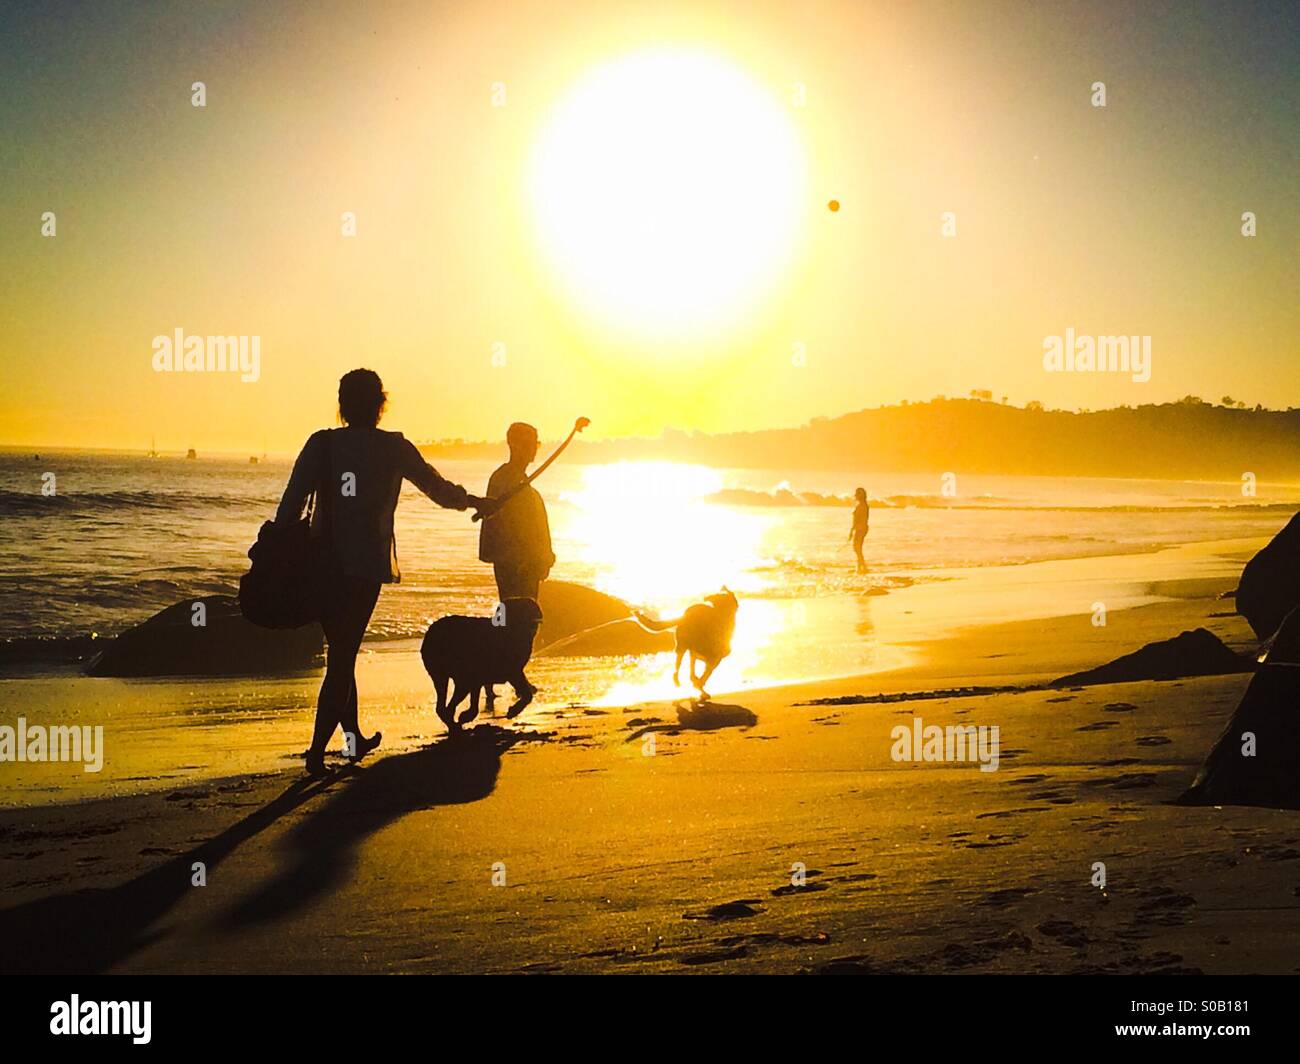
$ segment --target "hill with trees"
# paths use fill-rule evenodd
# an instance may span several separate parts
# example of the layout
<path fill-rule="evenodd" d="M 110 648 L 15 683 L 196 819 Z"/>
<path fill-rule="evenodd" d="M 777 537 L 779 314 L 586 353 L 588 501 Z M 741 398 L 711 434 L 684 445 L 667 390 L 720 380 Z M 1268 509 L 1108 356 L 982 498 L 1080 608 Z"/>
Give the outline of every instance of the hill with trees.
<path fill-rule="evenodd" d="M 626 438 L 575 442 L 571 462 L 603 463 L 621 460 L 673 460 L 736 468 L 840 469 L 864 472 L 957 472 L 992 474 L 1059 475 L 1164 479 L 1238 480 L 1248 471 L 1261 481 L 1300 482 L 1300 410 L 1247 409 L 1227 397 L 1218 405 L 1190 396 L 1177 402 L 1081 412 L 1045 409 L 1035 402 L 1019 407 L 980 399 L 938 399 L 868 409 L 833 418 L 817 418 L 802 427 L 719 434 L 667 430 L 658 438 Z M 502 445 L 443 441 L 422 447 L 427 454 L 449 457 L 499 458 Z"/>

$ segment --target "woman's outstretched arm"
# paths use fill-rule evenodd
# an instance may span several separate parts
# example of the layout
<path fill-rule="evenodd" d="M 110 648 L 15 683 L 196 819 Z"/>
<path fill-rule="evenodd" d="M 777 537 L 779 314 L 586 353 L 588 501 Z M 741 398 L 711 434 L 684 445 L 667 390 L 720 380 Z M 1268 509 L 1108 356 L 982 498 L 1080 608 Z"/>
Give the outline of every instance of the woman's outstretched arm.
<path fill-rule="evenodd" d="M 433 501 L 442 507 L 459 510 L 464 510 L 472 506 L 478 510 L 481 500 L 469 494 L 465 488 L 442 477 L 421 455 L 413 443 L 403 438 L 400 447 L 399 461 L 402 475 Z"/>
<path fill-rule="evenodd" d="M 307 500 L 319 484 L 326 443 L 326 430 L 320 430 L 309 437 L 296 460 L 278 508 L 275 520 L 277 524 L 290 524 L 301 517 Z"/>

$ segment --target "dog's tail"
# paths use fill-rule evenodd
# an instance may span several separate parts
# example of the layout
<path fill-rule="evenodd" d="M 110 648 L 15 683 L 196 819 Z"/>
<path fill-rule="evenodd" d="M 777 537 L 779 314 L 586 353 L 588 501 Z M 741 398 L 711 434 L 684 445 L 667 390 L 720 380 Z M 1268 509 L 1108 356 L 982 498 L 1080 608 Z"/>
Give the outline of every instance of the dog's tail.
<path fill-rule="evenodd" d="M 648 631 L 659 632 L 670 630 L 676 627 L 680 623 L 681 618 L 670 620 L 655 620 L 638 611 L 633 611 L 633 616 L 639 625 Z"/>

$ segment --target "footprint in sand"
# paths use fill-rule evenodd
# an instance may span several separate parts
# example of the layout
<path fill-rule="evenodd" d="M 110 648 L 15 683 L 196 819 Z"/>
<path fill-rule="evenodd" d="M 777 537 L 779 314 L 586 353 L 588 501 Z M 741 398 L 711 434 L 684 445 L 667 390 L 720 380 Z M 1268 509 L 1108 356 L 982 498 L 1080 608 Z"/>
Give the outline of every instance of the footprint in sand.
<path fill-rule="evenodd" d="M 1133 704 L 1125 702 L 1116 702 L 1107 704 L 1103 708 L 1104 711 L 1114 713 L 1122 713 L 1133 712 L 1137 707 Z"/>
<path fill-rule="evenodd" d="M 937 960 L 942 960 L 945 965 L 952 968 L 963 968 L 989 963 L 1008 950 L 1032 951 L 1033 945 L 1029 937 L 1018 931 L 1011 930 L 1002 935 L 991 934 L 965 943 L 950 942 L 933 957 Z"/>
<path fill-rule="evenodd" d="M 1053 804 L 1073 804 L 1074 799 L 1057 790 L 1047 790 L 1030 794 L 1028 797 L 1032 800 L 1039 801 L 1043 801 Z"/>
<path fill-rule="evenodd" d="M 1138 956 L 1124 962 L 1133 970 L 1133 974 L 1155 975 L 1198 976 L 1204 974 L 1202 970 L 1195 967 L 1185 966 L 1180 963 L 1183 959 L 1181 955 L 1164 952 L 1160 952 L 1147 956 Z"/>
<path fill-rule="evenodd" d="M 1046 703 L 1059 703 L 1068 702 L 1074 700 L 1073 696 L 1068 695 L 1064 696 L 1060 696 L 1046 699 Z"/>
<path fill-rule="evenodd" d="M 870 959 L 863 955 L 855 955 L 834 959 L 813 969 L 817 974 L 828 975 L 856 975 L 877 974 L 880 970 L 872 965 Z"/>
<path fill-rule="evenodd" d="M 790 945 L 799 946 L 828 944 L 831 940 L 827 932 L 816 932 L 812 935 L 794 934 L 781 934 L 770 932 L 762 932 L 729 936 L 718 939 L 715 945 L 726 948 L 733 948 L 740 945 L 755 946 Z"/>
<path fill-rule="evenodd" d="M 1015 841 L 1024 836 L 999 837 L 989 836 L 989 839 L 995 841 L 979 841 L 963 843 L 959 843 L 956 845 L 963 845 L 967 848 L 974 849 L 995 848 L 1013 845 Z"/>
<path fill-rule="evenodd" d="M 771 891 L 772 896 L 780 897 L 824 891 L 828 889 L 828 885 L 824 883 L 810 882 L 802 885 L 786 884 Z"/>
<path fill-rule="evenodd" d="M 1135 740 L 1136 745 L 1147 747 L 1161 746 L 1171 744 L 1173 740 L 1161 735 L 1152 735 L 1150 736 L 1141 736 Z"/>
<path fill-rule="evenodd" d="M 1006 888 L 993 891 L 985 895 L 983 903 L 991 906 L 1002 907 L 1016 903 L 1038 892 L 1035 888 L 1026 887 L 1022 888 Z"/>
<path fill-rule="evenodd" d="M 718 950 L 686 955 L 680 958 L 680 963 L 687 965 L 697 965 L 718 963 L 730 960 L 742 958 L 748 955 L 749 951 L 747 947 L 742 945 L 729 950 Z"/>
<path fill-rule="evenodd" d="M 1147 773 L 1132 773 L 1123 775 L 1108 781 L 1098 781 L 1107 782 L 1115 789 L 1140 789 L 1152 786 L 1157 782 L 1155 774 Z"/>
<path fill-rule="evenodd" d="M 1045 811 L 1040 805 L 1039 807 L 1025 807 L 977 814 L 975 819 L 1002 819 L 1017 815 Z"/>
<path fill-rule="evenodd" d="M 1143 900 L 1139 902 L 1135 924 L 1144 925 L 1180 926 L 1187 923 L 1191 917 L 1187 910 L 1195 907 L 1196 901 L 1191 895 L 1185 894 L 1168 887 L 1160 886 L 1139 893 Z"/>
<path fill-rule="evenodd" d="M 1067 920 L 1050 920 L 1039 924 L 1037 929 L 1040 933 L 1062 945 L 1074 948 L 1085 948 L 1090 941 L 1084 929 Z"/>
<path fill-rule="evenodd" d="M 755 917 L 764 911 L 760 904 L 758 899 L 742 899 L 716 905 L 706 910 L 683 913 L 683 919 L 691 920 L 722 921 Z"/>

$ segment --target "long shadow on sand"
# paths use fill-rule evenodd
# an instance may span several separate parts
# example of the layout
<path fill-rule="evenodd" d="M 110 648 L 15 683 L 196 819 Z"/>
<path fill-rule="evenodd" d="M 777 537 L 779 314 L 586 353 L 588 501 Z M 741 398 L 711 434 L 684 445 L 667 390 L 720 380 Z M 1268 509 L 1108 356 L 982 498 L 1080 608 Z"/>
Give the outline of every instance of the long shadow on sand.
<path fill-rule="evenodd" d="M 495 787 L 503 753 L 527 736 L 520 732 L 482 724 L 453 739 L 445 739 L 414 752 L 384 759 L 358 772 L 314 814 L 294 827 L 277 846 L 285 855 L 285 862 L 269 882 L 233 907 L 222 921 L 227 926 L 238 927 L 278 919 L 298 910 L 347 881 L 355 864 L 358 845 L 367 837 L 409 813 L 442 805 L 468 803 L 487 797 Z"/>
<path fill-rule="evenodd" d="M 208 875 L 224 858 L 286 814 L 331 787 L 338 777 L 316 782 L 304 778 L 293 783 L 280 796 L 202 844 L 116 887 L 81 891 L 44 898 L 0 911 L 0 939 L 6 943 L 5 969 L 12 973 L 98 973 L 107 969 L 152 942 L 165 937 L 167 931 L 149 929 L 192 889 L 193 862 L 203 862 Z"/>
<path fill-rule="evenodd" d="M 354 863 L 355 849 L 363 837 L 410 811 L 435 805 L 475 801 L 492 793 L 499 770 L 501 754 L 524 736 L 482 725 L 458 740 L 440 742 L 412 753 L 386 758 L 364 768 L 350 769 L 321 781 L 298 780 L 272 801 L 199 846 L 114 888 L 82 891 L 36 900 L 0 911 L 0 941 L 4 941 L 4 969 L 12 974 L 78 974 L 103 972 L 147 946 L 166 937 L 171 928 L 155 925 L 194 888 L 191 883 L 193 862 L 204 862 L 210 883 L 214 868 L 243 844 L 304 803 L 328 793 L 328 800 L 289 833 L 285 842 L 296 858 L 269 886 L 235 910 L 232 919 L 244 922 L 288 911 L 343 881 Z"/>

